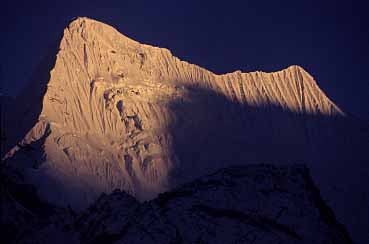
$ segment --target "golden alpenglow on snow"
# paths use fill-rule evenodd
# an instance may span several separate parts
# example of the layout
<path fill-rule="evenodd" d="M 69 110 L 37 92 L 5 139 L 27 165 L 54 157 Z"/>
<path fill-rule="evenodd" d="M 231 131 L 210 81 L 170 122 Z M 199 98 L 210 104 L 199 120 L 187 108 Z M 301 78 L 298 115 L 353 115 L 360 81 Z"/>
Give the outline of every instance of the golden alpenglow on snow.
<path fill-rule="evenodd" d="M 352 207 L 345 199 L 358 198 L 365 193 L 365 189 L 349 190 L 347 186 L 356 184 L 354 176 L 360 167 L 344 167 L 348 164 L 361 164 L 369 158 L 361 145 L 368 136 L 368 130 L 338 108 L 320 89 L 312 76 L 299 66 L 291 66 L 281 71 L 269 73 L 259 71 L 247 73 L 239 71 L 221 75 L 215 74 L 200 67 L 180 60 L 168 50 L 139 43 L 121 34 L 111 26 L 86 18 L 77 18 L 65 29 L 58 49 L 49 62 L 40 68 L 31 89 L 24 92 L 19 99 L 22 103 L 17 109 L 23 118 L 17 126 L 9 125 L 9 134 L 12 139 L 5 147 L 7 152 L 3 157 L 8 164 L 21 170 L 27 182 L 36 186 L 41 197 L 54 204 L 81 209 L 94 201 L 102 193 L 109 193 L 118 188 L 127 192 L 140 200 L 150 200 L 162 192 L 170 190 L 182 183 L 229 165 L 254 163 L 283 164 L 307 164 L 326 201 L 331 204 L 339 219 L 345 219 L 347 224 L 365 223 L 369 222 L 358 208 L 349 214 L 345 209 Z M 360 168 L 367 174 L 369 169 L 366 165 Z M 16 132 L 16 128 L 22 128 L 23 134 Z"/>

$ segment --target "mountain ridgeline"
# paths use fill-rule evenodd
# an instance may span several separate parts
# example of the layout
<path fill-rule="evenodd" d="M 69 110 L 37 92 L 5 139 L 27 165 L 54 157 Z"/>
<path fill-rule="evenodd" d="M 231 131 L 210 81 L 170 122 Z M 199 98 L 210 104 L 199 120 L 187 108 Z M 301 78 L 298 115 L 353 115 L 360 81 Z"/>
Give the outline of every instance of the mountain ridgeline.
<path fill-rule="evenodd" d="M 228 166 L 237 164 L 264 163 L 279 165 L 302 163 L 307 165 L 325 200 L 335 211 L 339 220 L 347 225 L 352 234 L 359 235 L 369 224 L 369 190 L 361 186 L 369 184 L 369 146 L 369 126 L 347 115 L 330 100 L 318 86 L 311 75 L 299 66 L 291 66 L 281 71 L 269 73 L 259 72 L 243 73 L 239 71 L 222 75 L 217 75 L 198 66 L 179 60 L 169 50 L 142 44 L 128 38 L 106 24 L 86 18 L 77 18 L 65 29 L 57 51 L 52 53 L 36 74 L 30 87 L 23 92 L 14 105 L 17 114 L 6 125 L 8 138 L 3 147 L 5 151 L 2 156 L 6 164 L 22 174 L 26 183 L 35 186 L 41 198 L 58 206 L 69 206 L 80 211 L 96 200 L 101 193 L 109 193 L 116 189 L 123 190 L 140 200 L 149 200 L 164 192 L 200 176 Z"/>

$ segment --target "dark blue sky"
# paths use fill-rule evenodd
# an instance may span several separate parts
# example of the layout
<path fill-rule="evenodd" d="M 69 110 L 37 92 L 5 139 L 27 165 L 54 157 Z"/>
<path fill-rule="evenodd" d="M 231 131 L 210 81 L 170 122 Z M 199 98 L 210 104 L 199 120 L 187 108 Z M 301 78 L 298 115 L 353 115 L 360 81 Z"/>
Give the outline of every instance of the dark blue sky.
<path fill-rule="evenodd" d="M 369 119 L 369 1 L 294 0 L 276 1 L 259 0 L 255 1 L 196 1 L 192 0 L 182 1 L 122 1 L 76 1 L 6 1 L 2 3 L 1 24 L 1 54 L 2 58 L 0 78 L 4 93 L 13 95 L 23 88 L 35 68 L 46 54 L 50 46 L 57 41 L 64 27 L 76 16 L 85 16 L 99 20 L 112 25 L 124 34 L 140 42 L 168 48 L 179 58 L 204 67 L 216 73 L 230 72 L 235 70 L 250 71 L 258 70 L 269 71 L 276 71 L 293 64 L 301 65 L 315 77 L 320 86 L 341 108 L 362 118 Z"/>

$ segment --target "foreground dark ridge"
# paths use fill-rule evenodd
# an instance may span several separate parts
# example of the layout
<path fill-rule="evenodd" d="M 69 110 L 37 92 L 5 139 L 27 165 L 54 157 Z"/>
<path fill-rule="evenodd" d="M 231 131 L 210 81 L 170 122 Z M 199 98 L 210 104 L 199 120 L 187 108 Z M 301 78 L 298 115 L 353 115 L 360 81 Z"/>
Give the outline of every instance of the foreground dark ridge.
<path fill-rule="evenodd" d="M 267 165 L 250 165 L 225 168 L 213 174 L 199 178 L 172 191 L 161 194 L 155 199 L 141 204 L 129 195 L 118 190 L 109 195 L 103 195 L 83 213 L 77 216 L 67 209 L 59 209 L 43 203 L 36 196 L 21 198 L 22 189 L 13 191 L 18 185 L 11 179 L 0 181 L 6 190 L 2 192 L 7 214 L 1 227 L 5 234 L 3 241 L 22 243 L 57 243 L 163 243 L 260 243 L 351 243 L 351 239 L 343 226 L 337 222 L 332 211 L 321 198 L 318 190 L 314 185 L 306 167 L 302 166 L 278 167 Z M 46 215 L 46 209 L 52 210 Z M 23 185 L 23 193 L 27 191 Z M 41 207 L 45 210 L 40 212 Z"/>
<path fill-rule="evenodd" d="M 82 210 L 103 192 L 108 193 L 117 188 L 122 189 L 141 200 L 154 198 L 157 194 L 196 177 L 237 162 L 282 164 L 304 162 L 311 168 L 313 175 L 325 198 L 353 233 L 364 236 L 369 225 L 367 204 L 357 204 L 362 202 L 369 203 L 367 189 L 361 185 L 368 185 L 368 155 L 366 151 L 369 135 L 367 126 L 347 116 L 321 91 L 312 77 L 300 67 L 292 66 L 282 71 L 272 73 L 256 72 L 248 73 L 236 72 L 224 75 L 217 75 L 174 57 L 168 50 L 141 44 L 124 36 L 111 27 L 99 22 L 85 18 L 79 18 L 71 23 L 64 31 L 60 44 L 36 73 L 31 85 L 16 102 L 19 113 L 10 122 L 10 128 L 17 128 L 13 132 L 9 130 L 8 148 L 12 148 L 6 156 L 6 162 L 23 175 L 26 182 L 35 185 L 42 198 L 61 206 L 71 205 L 73 209 Z"/>

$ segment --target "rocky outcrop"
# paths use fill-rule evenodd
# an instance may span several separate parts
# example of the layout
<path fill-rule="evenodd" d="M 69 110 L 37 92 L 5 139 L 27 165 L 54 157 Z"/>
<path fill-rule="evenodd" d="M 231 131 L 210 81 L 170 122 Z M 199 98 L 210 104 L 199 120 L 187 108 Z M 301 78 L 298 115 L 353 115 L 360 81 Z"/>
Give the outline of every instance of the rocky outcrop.
<path fill-rule="evenodd" d="M 141 200 L 153 199 L 157 194 L 196 177 L 236 162 L 269 163 L 278 164 L 302 162 L 308 164 L 325 198 L 338 212 L 340 218 L 355 224 L 360 217 L 360 225 L 367 226 L 368 220 L 363 218 L 362 211 L 350 206 L 355 215 L 347 214 L 347 204 L 341 204 L 347 197 L 360 198 L 369 193 L 358 185 L 362 178 L 368 180 L 368 155 L 363 148 L 368 142 L 369 128 L 346 116 L 320 89 L 312 77 L 300 66 L 292 66 L 282 71 L 270 73 L 260 72 L 243 73 L 239 71 L 223 75 L 218 75 L 192 64 L 180 60 L 172 55 L 169 50 L 142 44 L 126 37 L 110 26 L 87 18 L 77 18 L 65 29 L 55 59 L 49 62 L 37 86 L 37 92 L 25 91 L 21 99 L 29 118 L 19 127 L 24 134 L 14 141 L 12 149 L 5 155 L 4 160 L 24 176 L 26 182 L 35 185 L 41 198 L 60 206 L 72 205 L 74 209 L 81 210 L 94 201 L 102 192 L 109 193 L 116 189 L 121 189 Z M 352 165 L 348 168 L 346 162 Z"/>

